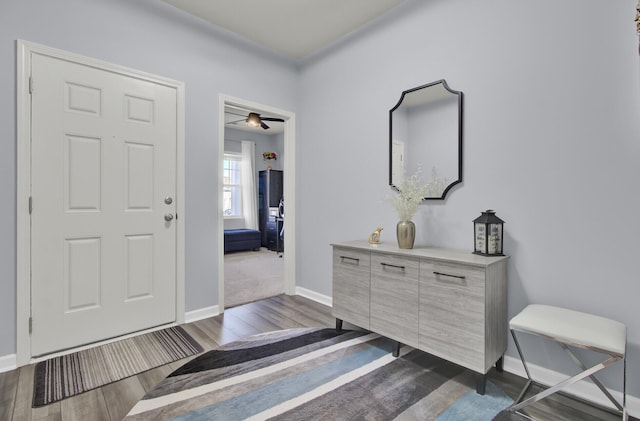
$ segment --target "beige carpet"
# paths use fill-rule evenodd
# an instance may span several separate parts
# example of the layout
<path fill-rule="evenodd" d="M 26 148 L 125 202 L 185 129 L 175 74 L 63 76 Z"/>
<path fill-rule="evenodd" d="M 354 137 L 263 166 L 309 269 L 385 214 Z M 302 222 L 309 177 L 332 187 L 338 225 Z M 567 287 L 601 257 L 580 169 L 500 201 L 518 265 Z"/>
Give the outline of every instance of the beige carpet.
<path fill-rule="evenodd" d="M 239 305 L 278 295 L 284 293 L 284 282 L 283 278 L 284 268 L 284 259 L 279 257 L 276 252 L 270 251 L 262 247 L 259 251 L 250 251 L 229 253 L 224 256 L 225 278 L 225 288 L 224 296 L 225 308 Z"/>

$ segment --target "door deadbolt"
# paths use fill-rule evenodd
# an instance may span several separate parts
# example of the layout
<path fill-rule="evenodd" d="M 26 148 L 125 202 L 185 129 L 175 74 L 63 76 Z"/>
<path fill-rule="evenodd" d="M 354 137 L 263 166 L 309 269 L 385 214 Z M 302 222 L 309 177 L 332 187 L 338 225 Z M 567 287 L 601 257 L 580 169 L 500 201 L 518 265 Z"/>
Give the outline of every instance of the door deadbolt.
<path fill-rule="evenodd" d="M 164 203 L 167 205 L 168 205 L 172 204 L 173 200 L 171 197 L 167 197 L 164 199 Z"/>

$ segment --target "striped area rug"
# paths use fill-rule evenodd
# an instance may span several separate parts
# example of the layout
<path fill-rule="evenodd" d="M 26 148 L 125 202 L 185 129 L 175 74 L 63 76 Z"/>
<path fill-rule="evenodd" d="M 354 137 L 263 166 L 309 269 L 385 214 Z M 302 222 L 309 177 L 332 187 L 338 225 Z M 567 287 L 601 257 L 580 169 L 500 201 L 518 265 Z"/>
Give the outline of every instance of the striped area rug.
<path fill-rule="evenodd" d="M 513 402 L 503 391 L 489 382 L 485 396 L 476 395 L 474 374 L 460 367 L 410 347 L 403 347 L 399 359 L 391 356 L 393 342 L 372 333 L 353 331 L 337 332 L 333 329 L 292 329 L 253 336 L 201 355 L 174 372 L 148 393 L 129 413 L 126 420 L 260 420 L 267 419 L 290 420 L 311 420 L 315 419 L 346 420 L 362 419 L 371 420 L 491 420 Z"/>
<path fill-rule="evenodd" d="M 200 353 L 203 349 L 183 328 L 176 326 L 100 346 L 40 362 L 35 366 L 33 407 L 43 406 L 105 385 L 168 363 Z"/>

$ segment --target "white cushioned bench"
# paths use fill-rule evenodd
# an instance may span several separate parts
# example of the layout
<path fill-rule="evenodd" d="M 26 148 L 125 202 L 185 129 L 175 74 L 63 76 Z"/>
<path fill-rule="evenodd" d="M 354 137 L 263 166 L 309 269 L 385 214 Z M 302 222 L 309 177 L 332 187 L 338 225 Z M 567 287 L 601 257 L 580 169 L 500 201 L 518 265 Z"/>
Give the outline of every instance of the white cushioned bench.
<path fill-rule="evenodd" d="M 532 304 L 528 306 L 517 315 L 510 320 L 509 327 L 529 380 L 510 410 L 517 411 L 550 395 L 586 377 L 590 377 L 592 381 L 596 384 L 622 414 L 623 420 L 627 420 L 626 407 L 626 327 L 623 323 L 602 317 L 590 314 L 547 305 Z M 531 378 L 523 353 L 515 333 L 520 332 L 543 337 L 557 342 L 581 368 L 582 372 L 546 389 L 534 396 L 522 401 L 527 390 L 532 383 L 542 386 Z M 624 361 L 623 398 L 621 404 L 613 397 L 593 374 L 616 362 Z M 579 360 L 569 346 L 592 350 L 610 356 L 607 360 L 588 368 Z"/>

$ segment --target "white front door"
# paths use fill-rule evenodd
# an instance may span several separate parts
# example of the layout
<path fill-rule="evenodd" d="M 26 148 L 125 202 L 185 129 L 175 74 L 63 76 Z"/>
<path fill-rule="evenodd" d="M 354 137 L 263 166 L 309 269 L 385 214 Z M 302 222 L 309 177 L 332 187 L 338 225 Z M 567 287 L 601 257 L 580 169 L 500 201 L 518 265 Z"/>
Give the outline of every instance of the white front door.
<path fill-rule="evenodd" d="M 37 356 L 102 340 L 176 321 L 176 174 L 177 100 L 175 89 L 146 79 L 45 55 L 33 54 L 31 62 L 32 91 L 31 128 L 31 182 L 32 209 L 31 218 L 31 296 L 32 314 L 31 355 Z"/>

